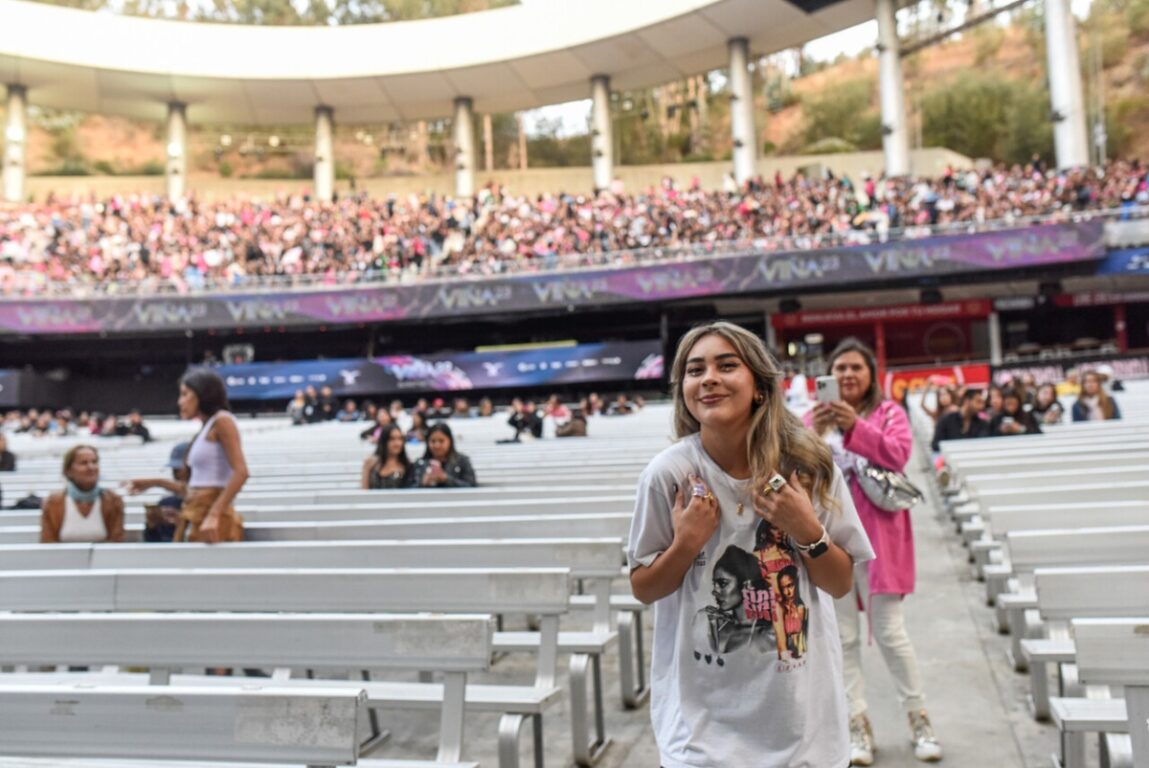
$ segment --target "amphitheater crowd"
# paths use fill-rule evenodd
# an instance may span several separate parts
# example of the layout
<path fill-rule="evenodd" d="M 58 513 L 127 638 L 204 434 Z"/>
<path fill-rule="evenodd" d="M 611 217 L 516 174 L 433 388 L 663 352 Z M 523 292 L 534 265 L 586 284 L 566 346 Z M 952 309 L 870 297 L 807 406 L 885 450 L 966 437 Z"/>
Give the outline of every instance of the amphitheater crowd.
<path fill-rule="evenodd" d="M 148 195 L 67 198 L 53 194 L 40 201 L 0 208 L 0 294 L 27 295 L 76 290 L 193 292 L 208 287 L 239 287 L 259 277 L 334 285 L 362 280 L 408 280 L 437 275 L 485 275 L 675 258 L 750 246 L 769 249 L 811 248 L 871 242 L 897 232 L 906 237 L 923 237 L 938 228 L 1149 204 L 1149 173 L 1138 160 L 1058 173 L 1037 160 L 1027 165 L 963 171 L 948 169 L 941 177 L 873 178 L 818 177 L 758 178 L 740 188 L 706 191 L 696 182 L 681 187 L 668 178 L 658 187 L 630 193 L 618 186 L 594 196 L 559 193 L 527 197 L 490 183 L 471 199 L 455 199 L 433 195 L 344 196 L 329 204 L 316 203 L 303 193 L 264 200 L 246 196 L 214 201 L 191 198 L 179 203 Z"/>

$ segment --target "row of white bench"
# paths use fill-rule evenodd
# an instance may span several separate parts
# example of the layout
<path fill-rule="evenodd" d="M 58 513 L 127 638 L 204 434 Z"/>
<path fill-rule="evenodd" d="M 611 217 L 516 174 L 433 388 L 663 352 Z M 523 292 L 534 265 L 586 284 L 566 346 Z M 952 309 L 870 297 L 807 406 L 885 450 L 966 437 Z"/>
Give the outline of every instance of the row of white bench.
<path fill-rule="evenodd" d="M 1099 732 L 1104 765 L 1143 765 L 1149 762 L 1144 699 L 1149 693 L 1137 670 L 1149 669 L 1149 643 L 1129 642 L 1149 625 L 1149 600 L 1149 486 L 1143 478 L 1149 454 L 1144 423 L 1111 422 L 1054 428 L 1043 435 L 945 443 L 943 449 L 948 468 L 961 479 L 961 489 L 949 488 L 948 505 L 971 554 L 977 576 L 986 580 L 987 602 L 996 607 L 999 629 L 1011 631 L 1010 659 L 1017 669 L 1030 671 L 1031 705 L 1037 719 L 1053 718 L 1063 735 L 1061 755 L 1054 762 L 1070 768 L 1085 766 L 1085 735 Z M 1050 696 L 1049 667 L 1056 666 L 1059 697 Z"/>
<path fill-rule="evenodd" d="M 309 476 L 306 462 L 299 467 L 299 484 L 275 474 L 265 490 L 249 489 L 252 502 L 264 495 L 266 503 L 248 505 L 246 491 L 239 510 L 249 517 L 249 543 L 206 548 L 193 545 L 0 546 L 0 561 L 9 574 L 0 574 L 0 610 L 97 610 L 147 621 L 156 616 L 135 611 L 176 610 L 212 611 L 219 618 L 248 611 L 360 611 L 457 610 L 538 614 L 541 632 L 493 632 L 488 646 L 492 652 L 527 651 L 538 654 L 536 679 L 531 686 L 466 684 L 465 710 L 500 712 L 499 765 L 517 766 L 521 729 L 533 723 L 536 764 L 542 761 L 542 713 L 559 698 L 555 654 L 570 653 L 571 730 L 575 763 L 591 765 L 607 746 L 600 658 L 611 646 L 620 645 L 620 684 L 625 706 L 639 706 L 645 698 L 641 605 L 627 594 L 611 595 L 611 583 L 622 576 L 622 542 L 627 532 L 633 499 L 632 465 L 615 485 L 629 488 L 626 493 L 601 492 L 602 484 L 573 485 L 560 464 L 525 462 L 519 473 L 539 478 L 539 486 L 364 493 L 347 488 L 338 472 Z M 218 660 L 177 658 L 145 664 L 126 658 L 67 657 L 49 646 L 35 659 L 24 656 L 21 665 L 147 666 L 156 669 L 218 666 L 279 667 L 255 654 Z M 441 706 L 442 686 L 422 677 L 418 683 L 377 680 L 344 682 L 368 693 L 367 710 L 396 706 L 434 709 Z M 525 600 L 523 590 L 538 581 L 536 567 L 552 566 L 587 593 L 573 595 L 565 583 L 561 610 Z M 117 682 L 142 682 L 145 678 L 99 668 L 91 673 L 22 673 L 9 679 L 47 684 L 80 678 L 99 687 Z M 666 442 L 663 438 L 629 441 L 627 461 L 611 459 L 613 451 L 599 442 L 597 463 L 584 459 L 596 477 L 612 465 L 635 464 L 636 446 L 644 443 L 649 456 Z M 0 513 L 0 542 L 29 542 L 32 525 L 5 525 L 30 520 Z M 222 686 L 236 679 L 160 673 L 153 680 L 183 686 Z M 576 609 L 589 611 L 590 631 L 558 630 L 558 617 Z M 280 672 L 275 685 L 298 687 L 303 681 Z M 317 670 L 327 666 L 321 656 L 310 663 L 281 665 Z M 379 590 L 379 579 L 405 579 L 394 590 Z M 370 669 L 361 661 L 336 664 L 345 669 Z M 0 664 L 18 663 L 18 657 L 0 656 Z M 524 584 L 517 591 L 505 588 L 512 579 Z M 555 495 L 556 476 L 567 490 Z M 497 577 L 504 591 L 485 583 Z M 326 447 L 318 445 L 313 455 L 326 456 Z M 88 624 L 109 638 L 105 626 Z M 448 574 L 429 566 L 449 565 Z M 604 541 L 571 541 L 590 536 Z"/>

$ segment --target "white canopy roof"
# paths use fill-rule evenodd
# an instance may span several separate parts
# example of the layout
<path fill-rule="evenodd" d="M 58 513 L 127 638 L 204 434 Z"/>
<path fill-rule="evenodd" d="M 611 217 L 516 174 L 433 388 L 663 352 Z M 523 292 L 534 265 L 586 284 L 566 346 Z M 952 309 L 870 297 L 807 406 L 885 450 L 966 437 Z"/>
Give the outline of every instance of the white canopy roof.
<path fill-rule="evenodd" d="M 589 97 L 589 78 L 609 74 L 614 90 L 648 87 L 728 65 L 727 40 L 748 37 L 752 53 L 765 55 L 874 18 L 873 0 L 840 0 L 808 15 L 790 0 L 554 0 L 438 19 L 338 27 L 268 27 L 163 21 L 76 10 L 20 0 L 0 0 L 0 84 L 27 85 L 30 103 L 50 107 L 161 120 L 170 101 L 188 103 L 189 119 L 197 123 L 283 124 L 312 122 L 316 106 L 332 107 L 340 124 L 449 117 L 455 97 L 470 96 L 478 112 L 509 112 Z"/>

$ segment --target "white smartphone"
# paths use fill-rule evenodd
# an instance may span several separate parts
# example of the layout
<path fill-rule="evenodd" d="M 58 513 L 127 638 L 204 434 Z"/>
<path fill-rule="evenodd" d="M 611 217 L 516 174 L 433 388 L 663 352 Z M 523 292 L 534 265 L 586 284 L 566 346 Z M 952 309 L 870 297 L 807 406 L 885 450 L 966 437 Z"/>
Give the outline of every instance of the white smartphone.
<path fill-rule="evenodd" d="M 817 377 L 815 381 L 815 393 L 816 401 L 820 403 L 826 403 L 840 400 L 840 390 L 838 382 L 834 376 L 827 375 Z"/>

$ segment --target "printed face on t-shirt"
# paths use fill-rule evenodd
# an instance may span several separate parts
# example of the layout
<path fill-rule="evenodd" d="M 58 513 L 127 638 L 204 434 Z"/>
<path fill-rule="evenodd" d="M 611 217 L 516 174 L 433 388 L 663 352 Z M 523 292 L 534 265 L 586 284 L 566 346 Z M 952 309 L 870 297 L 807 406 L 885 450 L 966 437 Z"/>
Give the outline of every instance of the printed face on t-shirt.
<path fill-rule="evenodd" d="M 720 568 L 716 568 L 713 573 L 712 586 L 712 593 L 718 607 L 725 611 L 733 610 L 741 603 L 742 599 L 740 582 L 734 575 Z"/>

